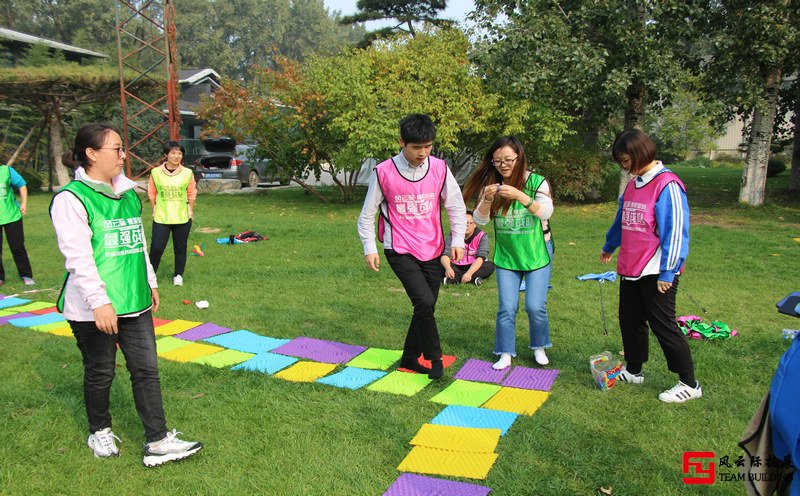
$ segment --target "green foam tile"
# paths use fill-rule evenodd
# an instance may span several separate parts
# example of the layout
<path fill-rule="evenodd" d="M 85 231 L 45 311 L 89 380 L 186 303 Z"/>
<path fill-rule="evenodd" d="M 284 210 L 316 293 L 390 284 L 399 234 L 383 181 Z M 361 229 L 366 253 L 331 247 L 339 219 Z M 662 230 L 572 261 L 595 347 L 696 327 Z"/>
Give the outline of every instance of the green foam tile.
<path fill-rule="evenodd" d="M 432 382 L 426 375 L 420 374 L 415 374 L 398 371 L 393 371 L 370 385 L 365 389 L 408 396 L 412 396 Z"/>
<path fill-rule="evenodd" d="M 183 340 L 170 336 L 165 337 L 161 338 L 156 341 L 157 349 L 157 354 L 165 353 L 182 347 L 193 343 L 190 341 Z"/>
<path fill-rule="evenodd" d="M 377 348 L 369 348 L 346 364 L 349 366 L 368 369 L 385 370 L 389 368 L 401 358 L 402 354 L 402 350 L 393 350 Z"/>
<path fill-rule="evenodd" d="M 449 405 L 456 405 L 477 407 L 480 406 L 494 396 L 501 389 L 500 385 L 481 383 L 463 380 L 455 380 L 452 384 L 432 398 L 431 401 Z"/>
<path fill-rule="evenodd" d="M 219 368 L 224 368 L 233 366 L 244 362 L 255 356 L 255 354 L 243 352 L 231 349 L 225 349 L 225 350 L 215 353 L 197 358 L 190 361 L 193 363 L 208 365 Z"/>

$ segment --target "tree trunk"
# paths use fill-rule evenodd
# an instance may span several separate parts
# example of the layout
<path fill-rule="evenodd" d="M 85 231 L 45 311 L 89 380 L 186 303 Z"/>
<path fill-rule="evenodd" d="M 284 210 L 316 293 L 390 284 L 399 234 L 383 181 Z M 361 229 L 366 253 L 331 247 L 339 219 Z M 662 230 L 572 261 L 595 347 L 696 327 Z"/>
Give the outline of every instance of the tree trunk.
<path fill-rule="evenodd" d="M 764 203 L 767 168 L 774 122 L 777 109 L 778 95 L 781 78 L 781 72 L 780 67 L 774 67 L 764 76 L 764 90 L 761 98 L 755 106 L 746 156 L 739 197 L 739 202 L 758 207 Z"/>
<path fill-rule="evenodd" d="M 789 189 L 795 191 L 800 190 L 800 80 L 795 82 L 796 88 L 796 98 L 794 116 L 794 140 L 791 167 L 791 172 Z M 800 76 L 800 67 L 797 72 Z"/>
<path fill-rule="evenodd" d="M 635 129 L 644 130 L 645 102 L 645 88 L 644 83 L 640 80 L 634 79 L 627 88 L 626 93 L 627 104 L 624 119 L 624 129 Z M 624 193 L 625 188 L 632 177 L 626 170 L 620 169 L 619 196 Z"/>
<path fill-rule="evenodd" d="M 33 133 L 42 123 L 41 119 L 37 124 L 32 127 L 18 146 L 12 155 L 7 162 L 6 165 L 11 166 L 24 148 L 27 143 L 33 134 Z"/>
<path fill-rule="evenodd" d="M 59 102 L 56 102 L 53 108 L 48 111 L 47 120 L 48 121 L 50 148 L 50 162 L 51 166 L 56 172 L 59 186 L 65 186 L 70 180 L 67 169 L 63 164 L 61 158 L 64 152 L 61 138 L 62 130 L 62 125 L 58 110 Z"/>

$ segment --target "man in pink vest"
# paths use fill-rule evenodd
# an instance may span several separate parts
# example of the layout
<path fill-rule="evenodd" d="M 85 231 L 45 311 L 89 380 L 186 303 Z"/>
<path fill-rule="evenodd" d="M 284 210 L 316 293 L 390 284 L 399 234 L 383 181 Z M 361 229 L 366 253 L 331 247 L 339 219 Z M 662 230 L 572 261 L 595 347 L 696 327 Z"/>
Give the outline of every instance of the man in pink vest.
<path fill-rule="evenodd" d="M 451 258 L 456 262 L 463 258 L 466 208 L 458 184 L 443 160 L 430 155 L 436 133 L 435 126 L 429 116 L 421 114 L 411 114 L 400 122 L 401 153 L 377 165 L 371 176 L 363 207 L 357 224 L 367 267 L 378 273 L 380 262 L 375 237 L 374 217 L 379 213 L 379 239 L 384 245 L 384 253 L 391 267 L 401 282 L 413 306 L 413 314 L 405 340 L 400 366 L 439 379 L 443 373 L 441 346 L 434 312 L 444 272 L 439 260 L 444 248 L 444 238 L 441 215 L 442 205 L 448 213 L 452 234 Z M 431 361 L 431 368 L 424 367 L 418 361 L 420 354 Z"/>

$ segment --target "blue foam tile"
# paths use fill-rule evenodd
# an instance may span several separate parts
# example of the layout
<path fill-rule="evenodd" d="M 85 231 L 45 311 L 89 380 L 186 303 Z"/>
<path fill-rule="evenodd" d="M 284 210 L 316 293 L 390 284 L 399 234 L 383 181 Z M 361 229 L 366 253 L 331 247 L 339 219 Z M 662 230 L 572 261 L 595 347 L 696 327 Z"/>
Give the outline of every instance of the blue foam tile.
<path fill-rule="evenodd" d="M 32 302 L 30 300 L 21 298 L 11 297 L 9 298 L 5 298 L 0 301 L 0 309 L 3 309 L 24 304 Z"/>
<path fill-rule="evenodd" d="M 383 371 L 370 370 L 353 367 L 347 367 L 342 370 L 334 374 L 319 379 L 315 382 L 353 390 L 358 389 L 371 383 L 387 374 Z"/>
<path fill-rule="evenodd" d="M 27 328 L 39 325 L 43 325 L 52 323 L 66 321 L 61 314 L 53 312 L 47 314 L 39 315 L 32 317 L 26 317 L 16 318 L 8 320 L 8 323 L 15 326 Z"/>
<path fill-rule="evenodd" d="M 516 419 L 518 415 L 516 413 L 473 407 L 457 405 L 449 405 L 436 416 L 430 423 L 434 424 L 460 427 L 501 429 L 501 435 L 505 435 L 508 430 Z"/>
<path fill-rule="evenodd" d="M 271 375 L 297 362 L 297 358 L 266 352 L 264 352 L 236 366 L 232 367 L 232 370 L 244 370 L 265 373 Z"/>
<path fill-rule="evenodd" d="M 222 334 L 210 337 L 203 341 L 227 348 L 250 353 L 260 353 L 270 351 L 290 341 L 287 339 L 278 339 L 257 334 L 247 330 L 238 330 L 238 331 Z"/>

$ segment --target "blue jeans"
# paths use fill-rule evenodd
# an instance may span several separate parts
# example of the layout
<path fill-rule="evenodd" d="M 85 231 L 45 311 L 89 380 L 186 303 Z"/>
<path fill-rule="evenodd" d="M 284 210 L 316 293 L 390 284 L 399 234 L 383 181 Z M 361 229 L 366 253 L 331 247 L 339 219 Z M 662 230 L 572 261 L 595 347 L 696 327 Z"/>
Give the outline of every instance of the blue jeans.
<path fill-rule="evenodd" d="M 530 348 L 544 348 L 551 347 L 549 321 L 546 306 L 546 301 L 549 283 L 552 271 L 552 264 L 553 246 L 550 240 L 546 245 L 551 258 L 550 264 L 535 271 L 526 272 L 509 270 L 497 267 L 496 272 L 499 304 L 496 322 L 495 354 L 506 353 L 516 357 L 515 339 L 516 335 L 516 316 L 519 306 L 519 290 L 523 277 L 526 283 L 525 298 L 525 310 L 528 315 L 529 321 Z"/>
<path fill-rule="evenodd" d="M 152 316 L 151 310 L 136 317 L 118 318 L 118 334 L 106 334 L 97 329 L 94 321 L 68 321 L 76 338 L 78 347 L 82 353 L 84 369 L 84 397 L 90 433 L 112 426 L 109 407 L 110 390 L 115 374 L 117 342 L 125 357 L 126 365 L 130 373 L 135 407 L 144 427 L 147 442 L 157 441 L 166 437 L 167 427 L 163 409 Z"/>

